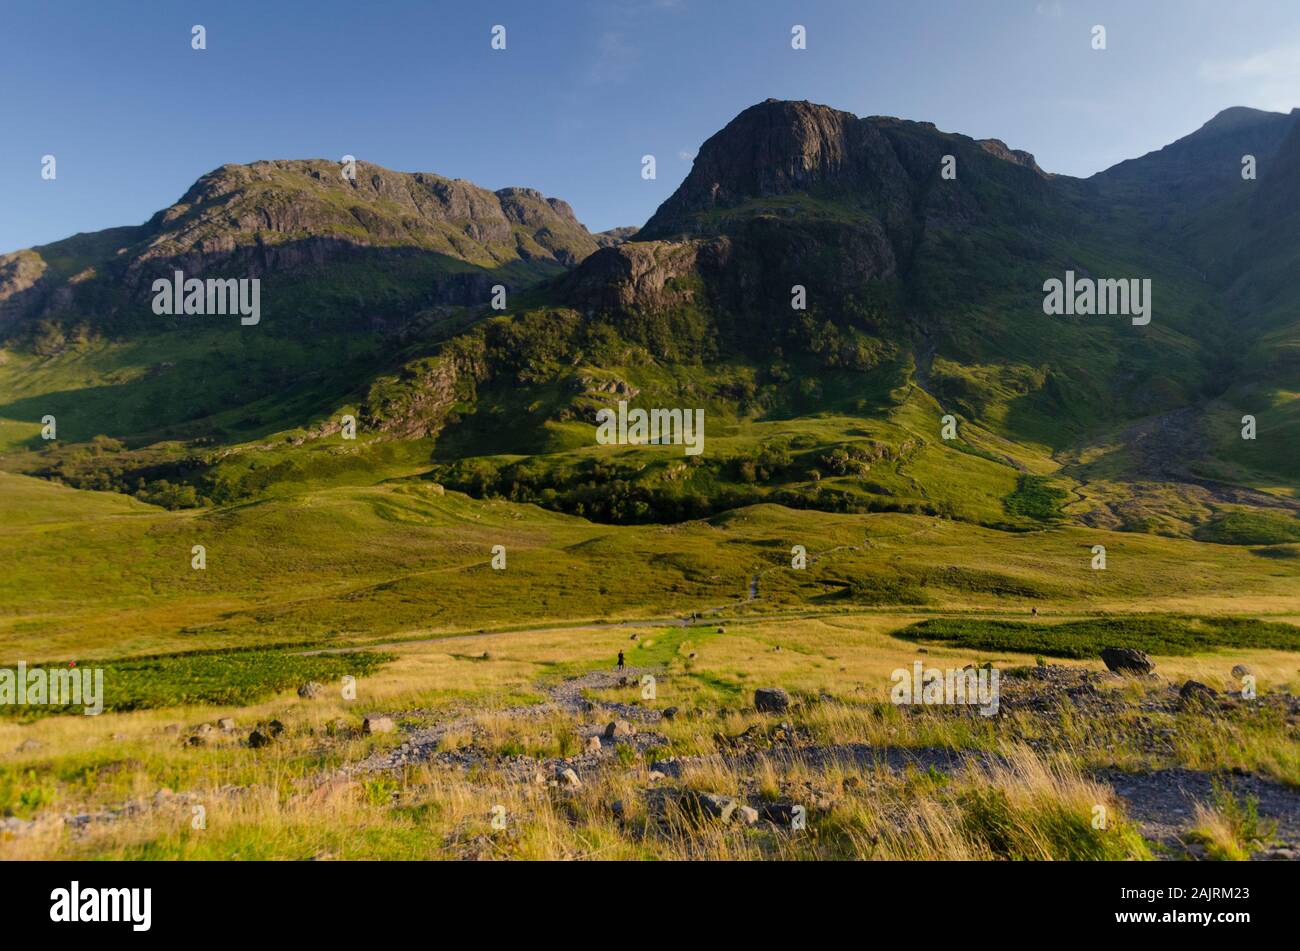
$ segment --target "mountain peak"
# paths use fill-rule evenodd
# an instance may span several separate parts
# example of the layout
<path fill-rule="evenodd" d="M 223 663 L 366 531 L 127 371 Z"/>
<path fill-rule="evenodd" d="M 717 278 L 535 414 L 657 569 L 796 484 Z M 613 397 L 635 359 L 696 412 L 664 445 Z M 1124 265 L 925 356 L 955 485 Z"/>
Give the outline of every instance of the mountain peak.
<path fill-rule="evenodd" d="M 1223 109 L 1201 126 L 1198 132 L 1203 133 L 1208 131 L 1223 132 L 1248 126 L 1274 121 L 1286 115 L 1282 113 L 1262 110 L 1241 106 L 1234 106 Z"/>
<path fill-rule="evenodd" d="M 750 206 L 759 213 L 770 212 L 776 203 L 763 201 L 797 195 L 840 202 L 852 214 L 868 214 L 888 224 L 908 217 L 911 205 L 937 176 L 944 155 L 962 153 L 966 160 L 982 163 L 993 157 L 1044 177 L 1030 153 L 1012 150 L 999 140 L 976 140 L 938 130 L 933 124 L 885 116 L 864 117 L 813 102 L 769 99 L 744 110 L 702 145 L 690 172 L 676 192 L 663 203 L 638 236 L 639 241 L 717 231 L 719 212 Z"/>
<path fill-rule="evenodd" d="M 809 102 L 768 99 L 744 110 L 702 144 L 688 177 L 642 229 L 642 237 L 658 237 L 689 229 L 688 217 L 713 208 L 733 207 L 748 199 L 779 196 L 855 179 L 862 170 L 855 162 L 866 125 L 851 113 Z"/>
<path fill-rule="evenodd" d="M 1239 170 L 1242 156 L 1252 155 L 1262 162 L 1277 151 L 1294 121 L 1288 114 L 1237 106 L 1222 110 L 1196 130 L 1155 151 L 1119 163 L 1093 176 L 1093 180 L 1105 187 L 1132 189 L 1162 202 L 1171 198 L 1189 207 L 1203 203 L 1240 180 Z"/>
<path fill-rule="evenodd" d="M 569 204 L 528 188 L 506 188 L 493 192 L 467 181 L 425 172 L 398 172 L 364 161 L 355 162 L 355 175 L 345 176 L 339 163 L 324 159 L 279 159 L 222 165 L 200 177 L 176 203 L 156 213 L 144 226 L 76 239 L 77 254 L 66 253 L 73 240 L 0 258 L 0 322 L 77 307 L 66 264 L 54 269 L 49 262 L 75 259 L 79 271 L 118 281 L 138 294 L 156 276 L 177 267 L 196 274 L 234 270 L 254 276 L 349 259 L 387 260 L 426 275 L 428 301 L 458 304 L 481 300 L 492 273 L 512 267 L 519 278 L 494 278 L 516 287 L 516 280 L 535 280 L 574 265 L 603 245 L 577 220 Z"/>

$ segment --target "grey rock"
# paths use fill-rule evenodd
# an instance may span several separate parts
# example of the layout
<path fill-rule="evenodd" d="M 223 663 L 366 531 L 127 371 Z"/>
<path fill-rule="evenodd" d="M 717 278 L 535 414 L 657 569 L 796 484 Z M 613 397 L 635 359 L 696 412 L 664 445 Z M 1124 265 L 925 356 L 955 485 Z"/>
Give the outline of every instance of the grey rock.
<path fill-rule="evenodd" d="M 617 720 L 608 723 L 604 731 L 604 737 L 607 739 L 613 739 L 621 737 L 629 737 L 635 734 L 635 730 L 631 724 L 624 720 Z"/>
<path fill-rule="evenodd" d="M 760 712 L 767 712 L 782 713 L 788 709 L 790 702 L 789 694 L 782 688 L 769 687 L 767 688 L 758 688 L 754 695 L 754 707 Z"/>
<path fill-rule="evenodd" d="M 396 731 L 396 725 L 391 717 L 383 716 L 368 716 L 363 721 L 362 730 L 364 734 L 371 735 L 391 733 Z"/>
<path fill-rule="evenodd" d="M 1102 649 L 1101 658 L 1111 672 L 1145 675 L 1153 672 L 1154 666 L 1146 653 L 1138 649 L 1119 647 L 1110 647 Z"/>
<path fill-rule="evenodd" d="M 702 815 L 717 819 L 725 822 L 730 821 L 738 805 L 737 801 L 731 797 L 709 793 L 692 792 L 687 794 L 685 805 L 690 809 Z"/>
<path fill-rule="evenodd" d="M 557 776 L 564 785 L 571 789 L 578 789 L 583 786 L 576 772 L 571 768 L 563 768 L 557 772 Z"/>
<path fill-rule="evenodd" d="M 1188 680 L 1179 691 L 1180 703 L 1185 707 L 1215 704 L 1218 699 L 1217 691 L 1205 684 L 1192 680 Z"/>

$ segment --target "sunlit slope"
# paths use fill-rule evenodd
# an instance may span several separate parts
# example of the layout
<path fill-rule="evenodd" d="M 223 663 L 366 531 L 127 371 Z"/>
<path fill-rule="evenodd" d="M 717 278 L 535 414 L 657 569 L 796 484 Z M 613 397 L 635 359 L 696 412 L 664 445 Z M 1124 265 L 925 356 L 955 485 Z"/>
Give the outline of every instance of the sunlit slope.
<path fill-rule="evenodd" d="M 734 610 L 845 610 L 876 605 L 920 604 L 930 609 L 1208 610 L 1250 613 L 1300 612 L 1300 559 L 1264 557 L 1246 548 L 1068 527 L 1015 535 L 943 519 L 891 514 L 848 516 L 761 505 L 674 526 L 607 526 L 508 502 L 478 502 L 415 479 L 366 488 L 344 486 L 210 511 L 166 512 L 29 480 L 5 476 L 5 529 L 0 535 L 1 652 L 11 660 L 76 658 L 292 642 L 347 642 L 412 634 L 579 619 L 668 615 L 732 605 Z M 806 570 L 791 569 L 791 547 L 803 544 L 810 559 Z M 1094 544 L 1108 547 L 1107 570 L 1089 568 Z M 206 570 L 191 568 L 193 545 L 206 548 Z M 505 546 L 506 569 L 494 570 L 490 563 L 495 545 Z M 749 580 L 759 574 L 759 600 L 745 607 Z M 10 508 L 25 512 L 23 523 L 7 517 Z M 80 516 L 68 518 L 73 496 Z"/>

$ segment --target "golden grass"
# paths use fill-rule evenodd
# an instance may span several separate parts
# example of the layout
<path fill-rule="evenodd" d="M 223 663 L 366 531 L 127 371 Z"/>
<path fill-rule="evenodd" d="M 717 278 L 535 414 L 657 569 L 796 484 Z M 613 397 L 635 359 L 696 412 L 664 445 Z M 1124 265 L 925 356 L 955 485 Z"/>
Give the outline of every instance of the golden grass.
<path fill-rule="evenodd" d="M 402 645 L 396 661 L 360 681 L 355 702 L 331 690 L 312 702 L 287 693 L 244 708 L 186 707 L 87 717 L 50 717 L 26 725 L 0 719 L 0 790 L 18 816 L 52 816 L 150 800 L 161 786 L 191 795 L 207 808 L 207 829 L 192 829 L 188 806 L 157 810 L 75 832 L 52 823 L 0 840 L 0 857 L 353 858 L 509 857 L 514 858 L 938 858 L 1140 856 L 1130 827 L 1108 840 L 1089 839 L 1087 821 L 1098 802 L 1119 814 L 1109 791 L 1085 779 L 1080 770 L 1098 765 L 1143 767 L 1176 763 L 1207 770 L 1236 766 L 1300 783 L 1300 755 L 1292 728 L 1269 720 L 1160 715 L 1178 728 L 1161 764 L 1129 742 L 1133 717 L 1086 718 L 1066 708 L 1055 718 L 1005 714 L 998 720 L 897 708 L 887 703 L 890 671 L 917 658 L 916 645 L 888 635 L 916 615 L 871 615 L 726 623 L 727 631 L 651 628 L 521 631 Z M 467 773 L 427 766 L 317 789 L 319 777 L 402 739 L 331 732 L 336 719 L 356 728 L 365 712 L 394 712 L 425 725 L 450 717 L 462 723 L 442 737 L 441 749 L 479 748 L 493 754 L 554 758 L 580 752 L 582 735 L 608 718 L 549 712 L 517 718 L 503 711 L 543 700 L 542 683 L 611 664 L 618 650 L 663 666 L 655 699 L 642 701 L 637 686 L 600 691 L 600 699 L 679 709 L 676 718 L 655 724 L 668 748 L 583 778 L 579 791 L 517 783 L 489 761 Z M 765 731 L 787 718 L 807 744 L 989 751 L 1008 759 L 955 778 L 833 763 L 824 770 L 760 755 L 742 772 L 717 754 L 752 727 Z M 831 808 L 810 818 L 811 834 L 701 824 L 669 801 L 657 806 L 652 790 L 678 786 L 766 802 L 830 796 Z M 1265 693 L 1297 665 L 1293 654 L 1238 651 L 1190 658 L 1156 658 L 1158 672 L 1175 680 L 1190 676 L 1225 688 L 1233 663 L 1252 665 Z M 780 719 L 752 712 L 752 688 L 779 683 L 810 702 Z M 189 727 L 233 716 L 240 729 L 197 749 L 183 745 Z M 255 723 L 272 717 L 286 724 L 282 741 L 259 752 L 238 745 Z M 942 667 L 992 660 L 1000 665 L 1034 663 L 1027 657 L 986 658 L 932 647 L 925 662 Z M 686 764 L 681 781 L 648 779 L 654 756 L 676 755 Z M 1049 740 L 1059 756 L 1007 745 L 1009 737 Z M 1128 680 L 1116 687 L 1134 703 L 1159 685 Z M 1016 819 L 1003 839 L 988 831 L 1005 806 Z M 507 830 L 492 828 L 493 806 L 507 810 Z M 29 738 L 41 748 L 17 752 Z"/>

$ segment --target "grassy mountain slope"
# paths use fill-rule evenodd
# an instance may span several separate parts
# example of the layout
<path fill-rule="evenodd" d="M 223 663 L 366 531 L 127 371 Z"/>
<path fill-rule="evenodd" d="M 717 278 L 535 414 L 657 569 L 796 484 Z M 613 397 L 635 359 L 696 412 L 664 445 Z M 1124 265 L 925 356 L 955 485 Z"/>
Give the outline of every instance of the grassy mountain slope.
<path fill-rule="evenodd" d="M 371 484 L 370 466 L 423 474 L 478 497 L 501 497 L 604 522 L 641 523 L 699 518 L 762 502 L 840 513 L 903 512 L 1022 532 L 1062 523 L 1190 536 L 1241 508 L 1285 521 L 1297 517 L 1286 436 L 1294 422 L 1285 357 L 1243 355 L 1242 327 L 1287 335 L 1285 320 L 1243 324 L 1239 290 L 1206 274 L 1199 228 L 1222 212 L 1243 244 L 1288 221 L 1287 191 L 1276 170 L 1300 165 L 1289 116 L 1229 111 L 1179 143 L 1084 182 L 1045 174 L 1028 154 L 895 118 L 855 116 L 814 104 L 767 101 L 745 111 L 704 145 L 684 183 L 639 232 L 591 237 L 562 203 L 519 188 L 490 193 L 461 182 L 361 166 L 351 183 L 331 163 L 277 162 L 219 168 L 143 227 L 8 259 L 10 326 L 38 328 L 1 363 L 0 466 L 90 489 L 117 489 L 172 508 L 243 502 L 322 486 Z M 179 265 L 264 275 L 267 315 L 259 328 L 175 323 L 139 332 L 126 301 L 152 273 Z M 686 459 L 677 448 L 595 446 L 595 412 L 623 398 L 639 406 L 704 408 L 709 452 Z M 1123 316 L 1048 317 L 1042 313 L 1043 281 L 1072 270 L 1081 275 L 1152 280 L 1152 323 L 1140 328 Z M 1267 207 L 1202 166 L 1248 147 L 1260 152 Z M 64 285 L 21 318 L 17 274 L 35 253 Z M 1229 424 L 1241 406 L 1262 405 L 1259 441 L 1233 443 Z M 502 280 L 513 288 L 505 313 L 486 312 L 486 283 Z M 56 300 L 75 311 L 93 300 L 110 302 L 93 320 L 56 318 Z M 59 417 L 60 442 L 47 446 L 36 437 L 44 413 Z M 336 446 L 343 415 L 357 417 L 361 440 Z M 957 417 L 958 439 L 941 437 L 944 415 Z"/>
<path fill-rule="evenodd" d="M 422 334 L 459 309 L 485 307 L 495 283 L 516 291 L 570 267 L 599 246 L 563 202 L 520 187 L 493 192 L 431 174 L 393 172 L 362 162 L 350 181 L 333 162 L 277 161 L 224 166 L 201 178 L 179 201 L 139 227 L 114 229 L 0 257 L 0 338 L 10 343 L 0 370 L 0 418 L 4 419 L 3 447 L 31 443 L 34 423 L 48 413 L 61 420 L 65 439 L 80 441 L 101 434 L 145 444 L 167 439 L 208 437 L 231 442 L 294 426 L 380 368 L 409 332 Z M 245 277 L 261 279 L 262 320 L 253 333 L 240 333 L 233 318 L 156 316 L 150 307 L 152 281 L 180 269 L 189 277 Z"/>

